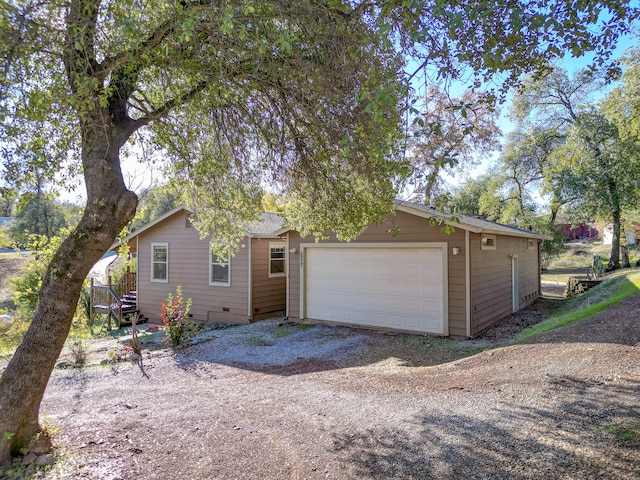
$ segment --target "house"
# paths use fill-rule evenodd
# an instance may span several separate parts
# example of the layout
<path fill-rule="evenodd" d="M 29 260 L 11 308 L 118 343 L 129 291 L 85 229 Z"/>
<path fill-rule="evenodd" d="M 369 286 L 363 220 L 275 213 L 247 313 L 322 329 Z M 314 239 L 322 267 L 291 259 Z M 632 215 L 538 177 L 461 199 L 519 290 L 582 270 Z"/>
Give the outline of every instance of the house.
<path fill-rule="evenodd" d="M 432 207 L 397 202 L 395 212 L 378 225 L 369 225 L 363 233 L 352 242 L 340 242 L 333 235 L 326 241 L 315 242 L 313 238 L 301 238 L 298 232 L 286 229 L 274 233 L 287 236 L 288 267 L 287 316 L 292 320 L 317 320 L 391 330 L 463 337 L 472 337 L 495 322 L 528 305 L 540 296 L 540 243 L 549 237 L 467 215 L 457 215 L 460 222 L 452 221 Z M 430 225 L 430 218 L 437 218 L 456 229 L 452 234 L 443 233 L 441 225 Z"/>
<path fill-rule="evenodd" d="M 0 217 L 0 227 L 9 227 L 9 225 L 12 219 L 12 217 Z"/>
<path fill-rule="evenodd" d="M 193 299 L 191 311 L 194 320 L 213 323 L 223 322 L 245 323 L 283 312 L 293 321 L 319 321 L 396 331 L 472 337 L 495 322 L 528 305 L 540 296 L 540 242 L 549 237 L 467 215 L 457 215 L 458 220 L 453 220 L 431 207 L 397 202 L 394 214 L 382 219 L 380 224 L 370 225 L 353 242 L 343 242 L 330 235 L 328 240 L 318 242 L 283 226 L 283 220 L 275 214 L 263 214 L 262 221 L 248 232 L 242 247 L 230 260 L 220 261 L 210 253 L 210 239 L 202 240 L 191 224 L 189 212 L 183 208 L 173 210 L 128 237 L 131 252 L 137 252 L 137 304 L 142 314 L 153 321 L 167 295 L 181 285 L 185 296 Z M 453 227 L 453 234 L 442 233 L 442 225 L 430 223 L 434 217 Z"/>
<path fill-rule="evenodd" d="M 604 227 L 603 236 L 603 245 L 612 245 L 613 239 L 614 228 L 613 224 L 609 224 Z M 624 230 L 624 239 L 627 245 L 636 245 L 637 243 L 636 231 L 632 230 Z"/>
<path fill-rule="evenodd" d="M 583 223 L 579 224 L 563 223 L 561 225 L 564 238 L 568 240 L 583 239 L 589 239 L 595 237 L 599 235 L 597 228 L 590 224 L 585 224 Z"/>
<path fill-rule="evenodd" d="M 285 240 L 272 233 L 282 227 L 283 219 L 276 214 L 263 213 L 261 222 L 251 227 L 237 253 L 230 259 L 220 259 L 211 253 L 211 239 L 200 239 L 199 233 L 191 224 L 191 213 L 183 207 L 178 207 L 129 235 L 125 240 L 129 245 L 130 252 L 137 258 L 136 277 L 136 303 L 141 315 L 153 322 L 159 322 L 157 315 L 169 292 L 175 292 L 177 286 L 182 286 L 183 297 L 193 299 L 189 317 L 194 321 L 212 323 L 244 323 L 272 316 L 285 310 L 286 275 L 285 268 Z"/>

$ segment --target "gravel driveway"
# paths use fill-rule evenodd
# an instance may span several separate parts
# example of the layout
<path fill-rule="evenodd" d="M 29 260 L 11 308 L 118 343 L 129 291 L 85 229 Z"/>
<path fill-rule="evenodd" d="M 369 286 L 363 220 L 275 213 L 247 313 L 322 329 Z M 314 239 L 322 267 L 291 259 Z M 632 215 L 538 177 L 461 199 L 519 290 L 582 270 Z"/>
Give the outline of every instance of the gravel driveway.
<path fill-rule="evenodd" d="M 60 460 L 46 478 L 135 479 L 344 479 L 360 478 L 633 479 L 640 478 L 640 365 L 639 328 L 640 295 L 627 300 L 601 317 L 533 339 L 528 343 L 475 353 L 484 341 L 456 342 L 430 337 L 386 334 L 326 326 L 298 327 L 271 321 L 213 332 L 214 338 L 183 350 L 156 352 L 144 359 L 144 373 L 135 363 L 120 363 L 115 366 L 56 371 L 49 384 L 42 409 L 49 423 L 61 429 L 58 438 Z"/>

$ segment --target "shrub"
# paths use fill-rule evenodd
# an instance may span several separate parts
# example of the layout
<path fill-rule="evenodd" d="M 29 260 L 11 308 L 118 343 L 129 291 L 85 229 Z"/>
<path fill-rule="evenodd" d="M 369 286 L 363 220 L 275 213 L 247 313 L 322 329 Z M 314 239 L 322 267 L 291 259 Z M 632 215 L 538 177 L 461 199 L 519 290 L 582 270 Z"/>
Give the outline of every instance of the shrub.
<path fill-rule="evenodd" d="M 77 337 L 70 343 L 69 348 L 70 352 L 73 359 L 73 363 L 76 368 L 81 367 L 85 365 L 87 361 L 88 357 L 88 351 L 86 343 L 80 338 Z"/>
<path fill-rule="evenodd" d="M 181 345 L 185 340 L 194 334 L 195 329 L 187 329 L 186 319 L 191 306 L 191 298 L 187 299 L 185 304 L 183 299 L 181 286 L 176 287 L 176 294 L 169 293 L 166 302 L 162 302 L 161 307 L 161 312 L 157 315 L 161 320 L 163 325 L 163 329 L 167 335 L 164 340 L 166 344 L 175 347 Z"/>

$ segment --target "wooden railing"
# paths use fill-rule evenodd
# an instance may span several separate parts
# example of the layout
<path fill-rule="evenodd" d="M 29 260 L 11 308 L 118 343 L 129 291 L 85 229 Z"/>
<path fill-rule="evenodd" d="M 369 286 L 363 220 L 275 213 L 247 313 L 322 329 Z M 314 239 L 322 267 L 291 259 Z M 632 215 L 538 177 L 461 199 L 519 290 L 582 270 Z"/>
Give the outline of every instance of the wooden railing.
<path fill-rule="evenodd" d="M 111 329 L 111 317 L 115 319 L 118 330 L 122 322 L 122 308 L 123 302 L 114 289 L 108 285 L 92 285 L 90 297 L 91 305 L 91 313 L 90 324 L 93 325 L 93 312 L 104 313 L 108 314 L 108 328 Z"/>
<path fill-rule="evenodd" d="M 91 279 L 90 298 L 90 324 L 93 325 L 93 316 L 95 312 L 108 314 L 108 328 L 111 329 L 111 317 L 115 319 L 118 329 L 120 328 L 123 318 L 123 306 L 130 310 L 133 305 L 127 305 L 124 300 L 125 296 L 131 292 L 137 290 L 137 277 L 136 272 L 131 272 L 128 267 L 124 276 L 114 284 L 112 282 L 112 277 L 108 276 L 108 285 L 95 285 Z"/>
<path fill-rule="evenodd" d="M 124 275 L 115 284 L 111 285 L 111 277 L 109 277 L 109 283 L 118 295 L 122 298 L 127 294 L 132 291 L 137 290 L 137 277 L 136 272 L 132 272 L 128 267 Z"/>

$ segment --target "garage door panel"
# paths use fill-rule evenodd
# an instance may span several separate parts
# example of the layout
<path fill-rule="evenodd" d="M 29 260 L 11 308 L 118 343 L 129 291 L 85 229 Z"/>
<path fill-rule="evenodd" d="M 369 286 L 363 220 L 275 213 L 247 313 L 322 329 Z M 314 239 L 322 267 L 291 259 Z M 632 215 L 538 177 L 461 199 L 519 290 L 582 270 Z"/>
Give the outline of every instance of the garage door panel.
<path fill-rule="evenodd" d="M 442 247 L 414 247 L 410 248 L 386 247 L 329 247 L 306 248 L 305 271 L 305 305 L 307 318 L 431 333 L 445 333 L 445 290 L 443 284 L 444 252 Z"/>

